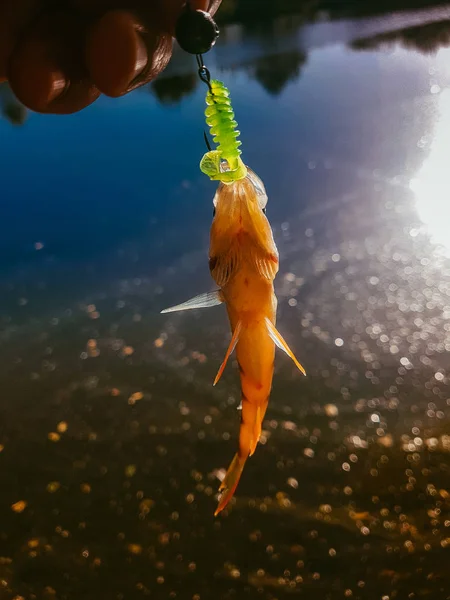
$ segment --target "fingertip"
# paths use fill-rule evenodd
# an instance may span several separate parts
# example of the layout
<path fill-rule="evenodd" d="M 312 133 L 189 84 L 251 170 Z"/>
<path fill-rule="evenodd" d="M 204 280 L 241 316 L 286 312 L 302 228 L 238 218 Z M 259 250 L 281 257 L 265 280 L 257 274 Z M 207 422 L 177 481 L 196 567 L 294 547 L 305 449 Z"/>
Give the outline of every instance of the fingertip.
<path fill-rule="evenodd" d="M 68 84 L 65 74 L 55 64 L 51 65 L 42 44 L 31 38 L 20 46 L 14 54 L 10 62 L 10 70 L 9 79 L 11 88 L 19 101 L 32 110 L 45 113 L 51 103 L 64 93 Z"/>
<path fill-rule="evenodd" d="M 209 5 L 210 4 L 209 0 L 190 0 L 189 4 L 191 9 L 193 10 L 197 10 L 208 11 Z"/>
<path fill-rule="evenodd" d="M 119 96 L 125 93 L 134 80 L 143 72 L 148 62 L 148 56 L 147 49 L 137 30 L 137 25 L 131 14 L 125 11 L 116 10 L 106 13 L 91 27 L 88 33 L 85 50 L 86 62 L 91 78 L 103 93 L 111 97 Z"/>
<path fill-rule="evenodd" d="M 202 10 L 200 11 L 208 12 L 212 15 L 214 15 L 218 9 L 220 5 L 222 0 L 189 0 L 189 5 L 192 10 Z"/>
<path fill-rule="evenodd" d="M 170 58 L 172 50 L 172 41 L 170 36 L 153 30 L 131 12 L 120 10 L 106 12 L 90 29 L 86 41 L 85 54 L 87 67 L 93 82 L 104 94 L 114 97 L 120 96 L 157 76 L 166 66 Z"/>
<path fill-rule="evenodd" d="M 83 69 L 82 62 L 77 49 L 77 40 L 81 34 L 80 30 L 74 31 L 75 23 L 69 14 L 58 14 L 42 18 L 24 37 L 13 53 L 8 66 L 8 78 L 12 90 L 20 102 L 30 109 L 42 113 L 59 113 L 64 114 L 76 112 L 87 106 L 96 100 L 100 93 L 89 81 Z"/>

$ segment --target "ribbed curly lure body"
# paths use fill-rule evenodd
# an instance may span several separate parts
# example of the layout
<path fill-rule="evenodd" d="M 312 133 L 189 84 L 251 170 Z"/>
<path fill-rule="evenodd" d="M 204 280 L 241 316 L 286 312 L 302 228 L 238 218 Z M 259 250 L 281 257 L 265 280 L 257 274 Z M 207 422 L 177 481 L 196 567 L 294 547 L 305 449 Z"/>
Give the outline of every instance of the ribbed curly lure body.
<path fill-rule="evenodd" d="M 212 80 L 206 98 L 207 107 L 205 111 L 206 121 L 210 128 L 210 133 L 218 148 L 209 152 L 204 155 L 199 168 L 213 180 L 219 180 L 225 183 L 231 183 L 247 176 L 247 170 L 240 157 L 241 151 L 239 147 L 242 143 L 237 139 L 240 133 L 237 129 L 237 123 L 234 118 L 234 114 L 231 104 L 229 91 L 221 81 Z"/>

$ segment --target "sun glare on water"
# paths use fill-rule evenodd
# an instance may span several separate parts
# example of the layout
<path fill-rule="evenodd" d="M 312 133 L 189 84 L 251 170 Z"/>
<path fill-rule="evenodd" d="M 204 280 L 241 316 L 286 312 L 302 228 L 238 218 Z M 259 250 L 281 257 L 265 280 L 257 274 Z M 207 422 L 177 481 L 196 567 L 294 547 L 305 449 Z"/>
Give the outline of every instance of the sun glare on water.
<path fill-rule="evenodd" d="M 419 217 L 427 228 L 433 242 L 442 245 L 450 252 L 450 88 L 441 93 L 438 102 L 439 119 L 435 127 L 435 135 L 429 153 L 417 175 L 410 182 L 410 189 L 414 192 L 416 199 L 416 204 Z"/>

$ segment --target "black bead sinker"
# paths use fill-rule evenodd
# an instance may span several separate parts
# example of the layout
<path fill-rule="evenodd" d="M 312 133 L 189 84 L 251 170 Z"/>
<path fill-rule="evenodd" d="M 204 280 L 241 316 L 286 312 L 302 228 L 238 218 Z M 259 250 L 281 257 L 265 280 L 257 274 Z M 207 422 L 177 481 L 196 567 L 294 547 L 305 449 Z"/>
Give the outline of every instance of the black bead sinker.
<path fill-rule="evenodd" d="M 193 54 L 202 54 L 208 52 L 216 42 L 219 32 L 217 25 L 209 13 L 199 10 L 186 9 L 180 16 L 176 24 L 175 35 L 177 41 L 181 48 L 187 52 Z"/>

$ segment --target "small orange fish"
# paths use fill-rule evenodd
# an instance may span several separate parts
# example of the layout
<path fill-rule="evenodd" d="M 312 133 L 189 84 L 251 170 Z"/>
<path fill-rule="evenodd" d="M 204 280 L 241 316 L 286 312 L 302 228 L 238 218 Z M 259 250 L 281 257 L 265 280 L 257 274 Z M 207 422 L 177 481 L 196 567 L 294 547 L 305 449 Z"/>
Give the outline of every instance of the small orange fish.
<path fill-rule="evenodd" d="M 220 486 L 222 493 L 215 515 L 225 508 L 235 492 L 247 458 L 253 454 L 261 436 L 262 424 L 267 407 L 273 378 L 275 345 L 285 351 L 304 375 L 304 370 L 275 327 L 277 302 L 274 292 L 273 282 L 279 267 L 278 253 L 265 212 L 267 197 L 263 183 L 257 175 L 242 162 L 237 126 L 228 90 L 218 79 L 208 83 L 205 116 L 217 148 L 206 153 L 201 160 L 200 169 L 212 179 L 220 181 L 214 200 L 215 211 L 210 236 L 209 264 L 212 277 L 220 290 L 198 296 L 182 304 L 161 312 L 167 312 L 212 306 L 225 302 L 232 331 L 232 339 L 214 382 L 214 386 L 221 377 L 229 357 L 235 348 L 240 372 L 242 395 L 242 406 L 239 447 Z"/>
<path fill-rule="evenodd" d="M 228 359 L 235 348 L 239 365 L 242 393 L 242 409 L 238 451 L 234 457 L 220 486 L 222 493 L 215 515 L 225 508 L 235 492 L 247 458 L 253 454 L 259 440 L 271 389 L 274 366 L 275 345 L 285 351 L 304 375 L 305 371 L 275 327 L 277 302 L 274 291 L 273 282 L 279 267 L 278 253 L 265 212 L 267 197 L 262 181 L 247 167 L 247 176 L 232 183 L 220 183 L 214 199 L 215 212 L 210 237 L 209 263 L 211 274 L 220 289 L 194 298 L 182 304 L 162 311 L 167 312 L 212 306 L 222 303 L 226 305 L 232 332 L 232 339 L 214 382 L 214 386 L 221 377 Z"/>

